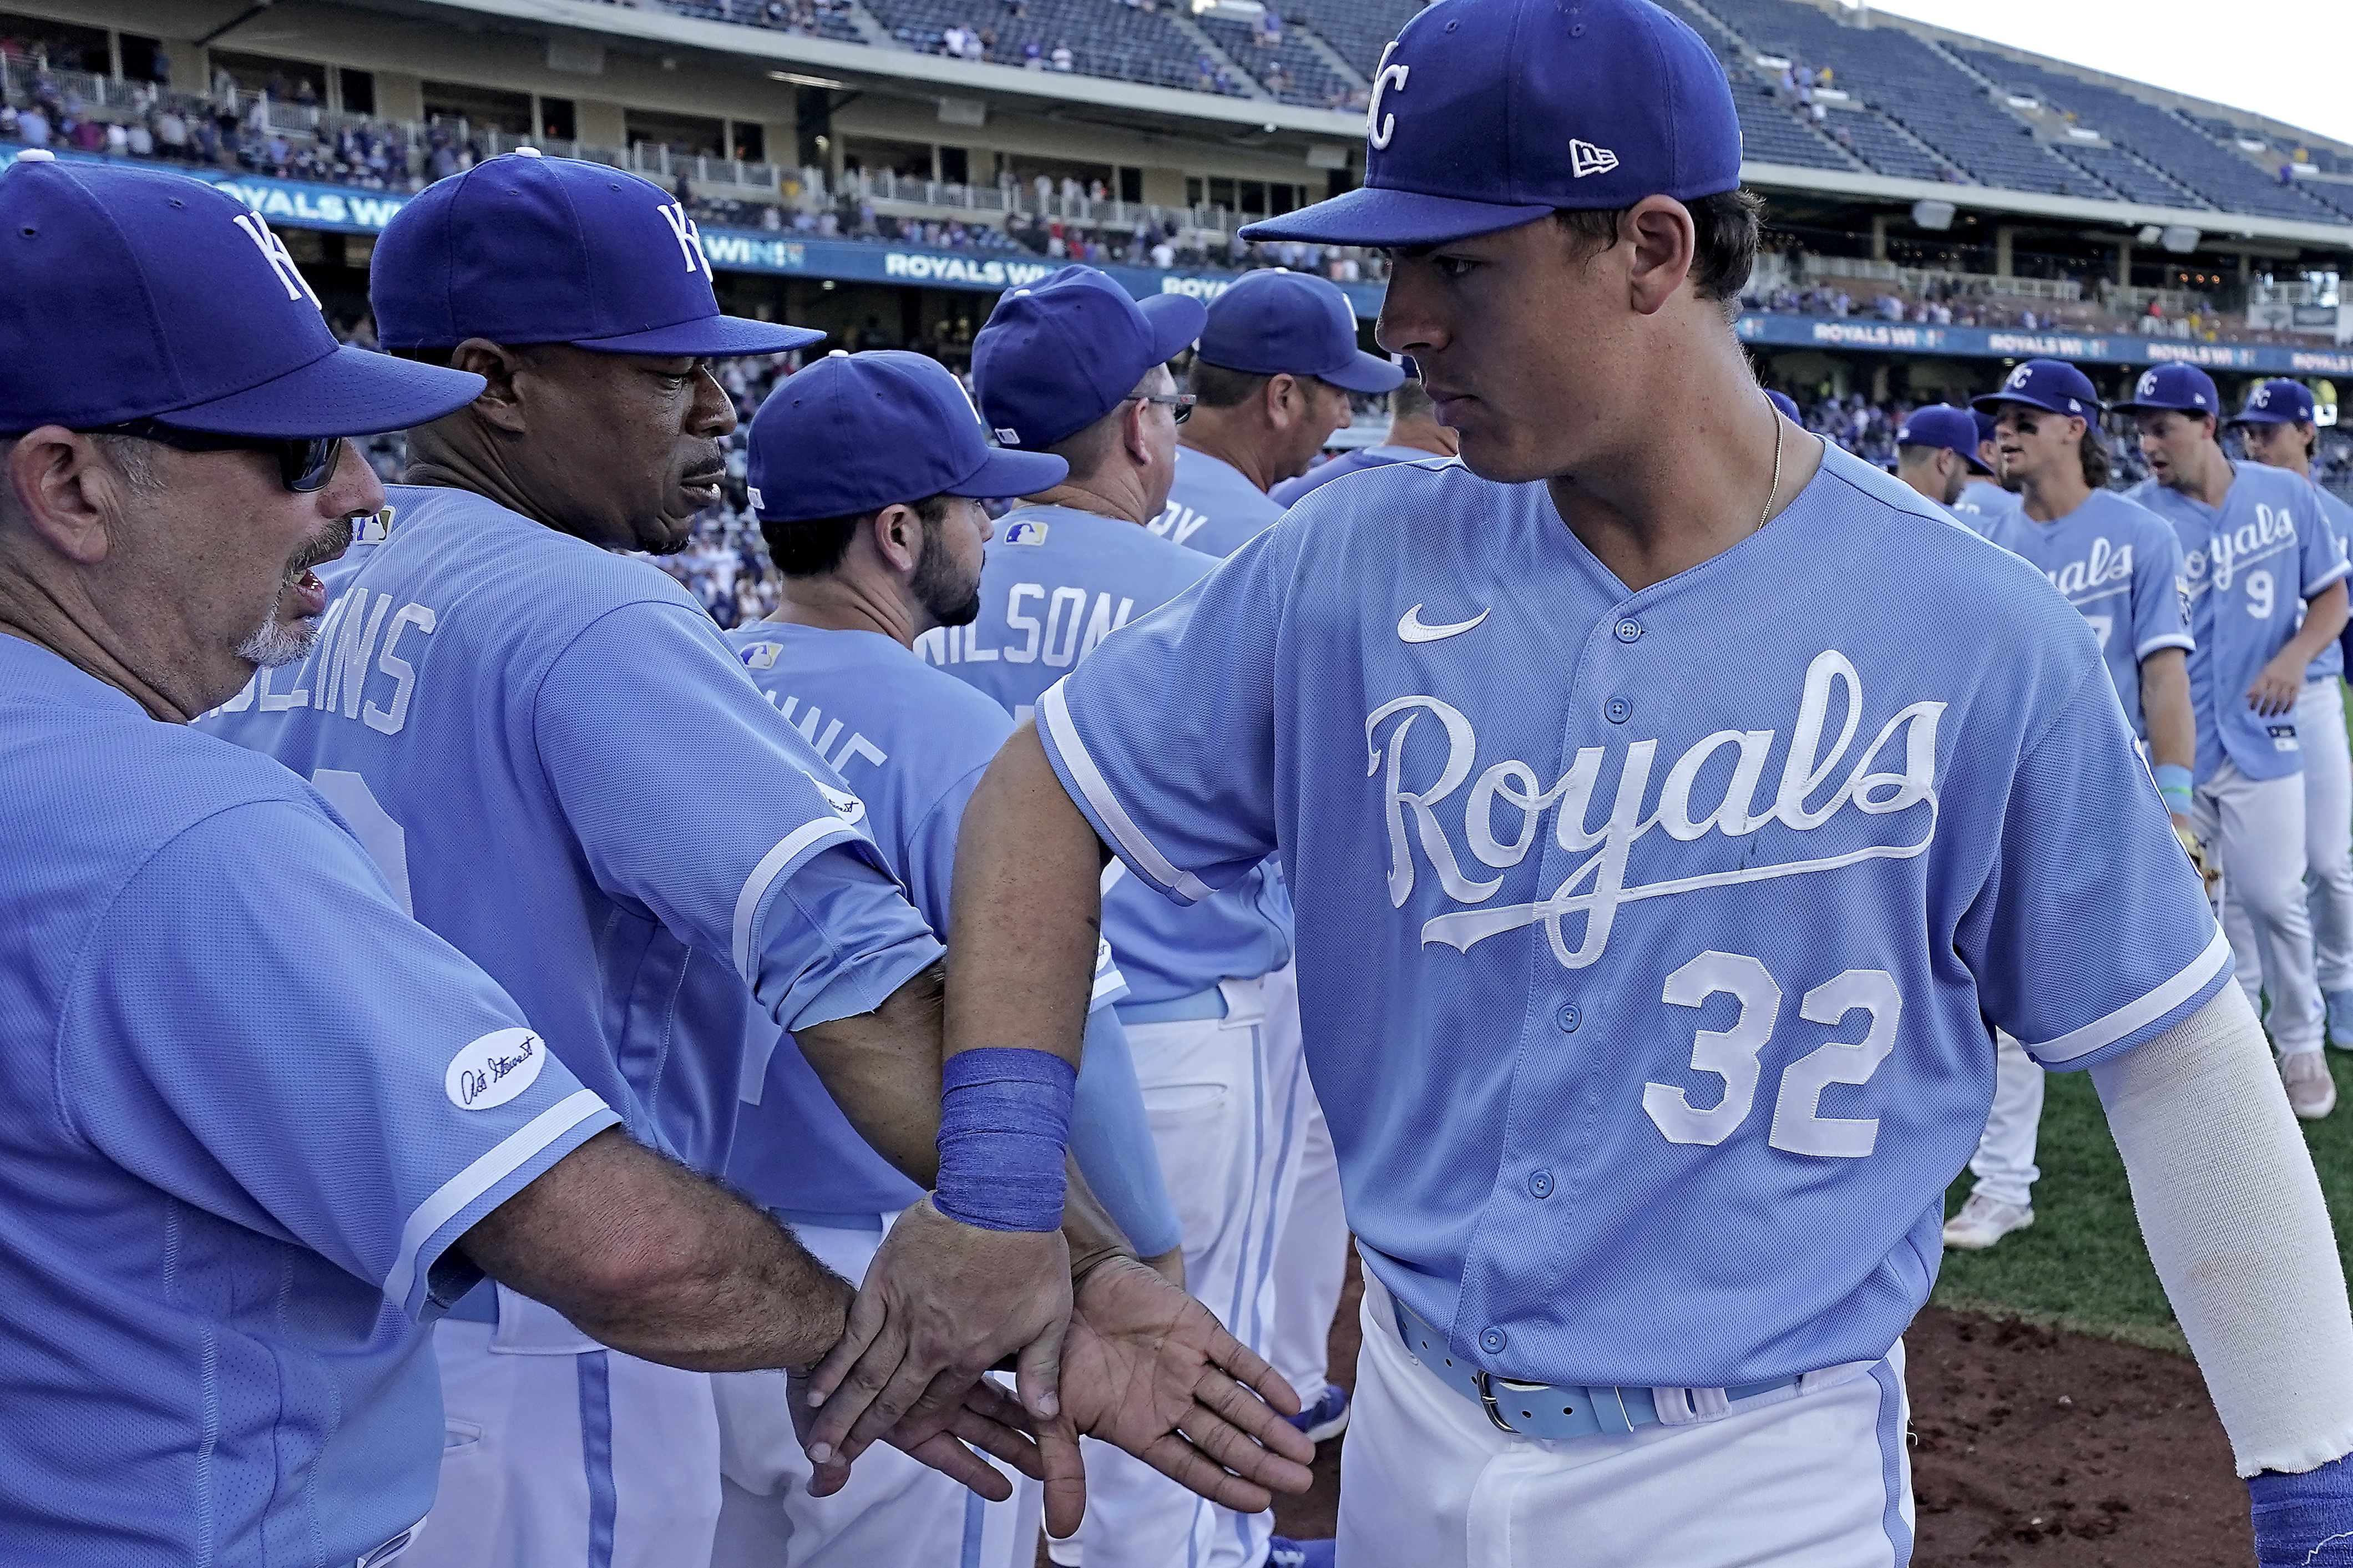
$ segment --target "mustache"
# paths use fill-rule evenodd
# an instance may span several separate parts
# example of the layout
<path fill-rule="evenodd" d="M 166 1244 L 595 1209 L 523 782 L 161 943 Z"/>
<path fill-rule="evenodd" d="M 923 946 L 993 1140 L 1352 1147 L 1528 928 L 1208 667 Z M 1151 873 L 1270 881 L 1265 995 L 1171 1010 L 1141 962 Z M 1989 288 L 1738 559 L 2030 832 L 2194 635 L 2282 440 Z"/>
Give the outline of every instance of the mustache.
<path fill-rule="evenodd" d="M 335 558 L 348 548 L 354 534 L 356 519 L 347 516 L 330 523 L 301 547 L 290 560 L 285 574 L 285 580 L 290 583 L 315 566 Z"/>
<path fill-rule="evenodd" d="M 703 458 L 682 471 L 681 479 L 684 482 L 692 482 L 723 476 L 726 468 L 725 456 L 723 447 L 712 445 Z"/>

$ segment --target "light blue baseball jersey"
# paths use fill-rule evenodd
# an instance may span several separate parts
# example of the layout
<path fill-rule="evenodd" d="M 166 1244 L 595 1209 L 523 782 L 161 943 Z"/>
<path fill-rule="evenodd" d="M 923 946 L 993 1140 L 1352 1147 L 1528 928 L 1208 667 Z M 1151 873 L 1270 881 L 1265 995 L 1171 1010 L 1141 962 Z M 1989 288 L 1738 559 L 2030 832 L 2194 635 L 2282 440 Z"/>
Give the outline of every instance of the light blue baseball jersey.
<path fill-rule="evenodd" d="M 2202 784 L 2228 760 L 2250 779 L 2265 780 L 2298 773 L 2303 766 L 2294 712 L 2261 716 L 2247 703 L 2246 693 L 2263 668 L 2298 631 L 2307 600 L 2348 574 L 2346 549 L 2322 519 L 2314 486 L 2290 471 L 2239 462 L 2221 509 L 2211 508 L 2151 479 L 2134 487 L 2126 496 L 2168 521 L 2181 543 L 2194 650 L 2189 658 L 2192 702 L 2199 734 L 2195 778 Z"/>
<path fill-rule="evenodd" d="M 776 1022 L 797 1028 L 871 1010 L 942 952 L 860 824 L 864 807 L 752 684 L 725 639 L 689 593 L 653 565 L 598 549 L 462 490 L 393 486 L 391 530 L 329 607 L 308 660 L 262 676 L 203 724 L 310 776 L 352 823 L 407 908 L 507 987 L 572 1070 L 623 1114 L 632 1134 L 707 1172 L 723 1166 L 738 1109 L 744 1037 L 705 1017 L 681 1024 L 681 999 L 711 996 L 696 972 L 735 976 Z"/>
<path fill-rule="evenodd" d="M 1028 717 L 1041 693 L 1131 619 L 1164 604 L 1214 569 L 1214 562 L 1130 523 L 1060 507 L 1024 507 L 1006 515 L 986 551 L 980 618 L 968 627 L 934 630 L 917 641 L 922 655 L 994 698 L 1018 719 Z M 1197 994 L 1225 978 L 1250 979 L 1282 967 L 1293 954 L 1289 896 L 1271 868 L 1254 868 L 1193 909 L 1178 909 L 1123 875 L 1103 896 L 1103 929 L 1137 1003 L 1163 1002 Z"/>
<path fill-rule="evenodd" d="M 438 1380 L 420 1323 L 481 1278 L 453 1243 L 484 1215 L 617 1117 L 551 1056 L 515 1003 L 460 953 L 404 915 L 346 826 L 316 792 L 268 759 L 148 715 L 132 700 L 27 641 L 0 642 L 0 1293 L 7 1303 L 0 1338 L 0 1560 L 49 1565 L 209 1563 L 231 1568 L 343 1565 L 417 1521 L 433 1502 L 443 1436 Z"/>
<path fill-rule="evenodd" d="M 1337 454 L 1334 458 L 1309 469 L 1305 474 L 1275 484 L 1266 494 L 1277 506 L 1287 509 L 1310 491 L 1345 475 L 1398 462 L 1426 460 L 1434 455 L 1420 448 L 1380 444 Z"/>
<path fill-rule="evenodd" d="M 1975 1148 L 1992 1098 L 1997 1026 L 2049 1067 L 2084 1068 L 2132 1048 L 2188 1016 L 2228 979 L 2231 955 L 2135 748 L 2089 628 L 2038 572 L 1960 528 L 1891 477 L 1832 447 L 1820 471 L 1768 527 L 1698 567 L 1630 593 L 1563 525 L 1543 485 L 1496 486 L 1453 464 L 1398 464 L 1323 489 L 1179 600 L 1129 627 L 1040 700 L 1039 730 L 1062 782 L 1139 881 L 1197 899 L 1277 848 L 1297 896 L 1305 1052 L 1340 1162 L 1352 1224 L 1377 1273 L 1469 1363 L 1513 1378 L 1588 1384 L 1729 1386 L 1883 1355 L 1926 1299 L 1939 1262 L 1944 1190 Z M 1891 616 L 1889 605 L 1918 602 L 1952 614 Z"/>
<path fill-rule="evenodd" d="M 1989 534 L 1995 523 L 2003 518 L 2018 514 L 2023 504 L 2020 496 L 1986 479 L 1970 479 L 1949 510 L 1963 523 L 1980 534 Z"/>
<path fill-rule="evenodd" d="M 1223 460 L 1180 444 L 1176 450 L 1175 477 L 1167 503 L 1162 513 L 1147 525 L 1152 532 L 1212 557 L 1224 558 L 1283 516 L 1284 507 L 1258 488 L 1238 469 Z"/>
<path fill-rule="evenodd" d="M 2321 512 L 2341 551 L 2353 551 L 2353 509 L 2324 489 L 2314 485 L 2315 496 Z M 2307 667 L 2306 680 L 2341 677 L 2345 668 L 2342 638 L 2332 641 Z"/>
<path fill-rule="evenodd" d="M 2095 490 L 2074 511 L 2047 523 L 2035 521 L 2020 507 L 1992 519 L 1984 537 L 2022 557 L 2042 573 L 2083 615 L 2098 639 L 2117 696 L 2137 737 L 2146 741 L 2147 731 L 2140 697 L 2140 662 L 2163 648 L 2192 649 L 2183 599 L 2181 549 L 2169 524 L 2146 509 L 2106 490 Z"/>
<path fill-rule="evenodd" d="M 830 763 L 867 807 L 866 826 L 934 932 L 948 931 L 954 857 L 963 812 L 983 773 L 1014 727 L 1010 715 L 994 700 L 937 669 L 885 635 L 760 621 L 725 634 L 762 693 Z M 923 1193 L 860 1137 L 798 1050 L 787 1047 L 768 1056 L 764 1075 L 747 1074 L 746 1100 L 727 1173 L 731 1183 L 767 1207 L 874 1214 L 905 1208 Z M 1092 1003 L 1104 1009 L 1127 993 L 1107 943 L 1100 944 Z M 765 1037 L 778 1044 L 776 1026 L 767 1023 Z M 739 1006 L 750 1000 L 738 984 Z"/>

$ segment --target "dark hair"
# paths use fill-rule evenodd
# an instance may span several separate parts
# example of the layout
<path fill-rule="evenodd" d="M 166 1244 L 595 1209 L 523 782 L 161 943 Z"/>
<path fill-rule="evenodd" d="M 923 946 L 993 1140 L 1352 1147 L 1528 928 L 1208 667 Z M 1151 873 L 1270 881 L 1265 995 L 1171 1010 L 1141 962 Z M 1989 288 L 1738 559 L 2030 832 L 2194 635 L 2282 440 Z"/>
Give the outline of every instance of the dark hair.
<path fill-rule="evenodd" d="M 827 519 L 789 521 L 761 521 L 761 532 L 779 574 L 790 578 L 823 574 L 838 568 L 855 532 L 885 509 L 878 508 L 864 513 Z M 938 528 L 946 520 L 950 500 L 944 494 L 909 502 L 927 533 Z"/>
<path fill-rule="evenodd" d="M 1222 409 L 1235 407 L 1259 395 L 1272 375 L 1268 374 L 1245 372 L 1218 365 L 1196 357 L 1190 371 L 1187 389 L 1194 395 L 1199 406 Z M 1303 374 L 1294 380 L 1322 384 L 1320 377 Z"/>
<path fill-rule="evenodd" d="M 2106 488 L 2111 474 L 2112 463 L 2096 421 L 2086 421 L 2086 427 L 2079 445 L 2079 458 L 2084 481 L 2091 489 L 2097 490 Z"/>
<path fill-rule="evenodd" d="M 1759 245 L 1763 199 L 1746 189 L 1735 189 L 1684 202 L 1694 226 L 1694 251 L 1690 278 L 1700 297 L 1722 303 L 1729 319 L 1737 312 L 1739 297 L 1752 272 Z M 1577 241 L 1581 261 L 1615 247 L 1627 208 L 1596 210 L 1556 209 L 1555 221 Z"/>
<path fill-rule="evenodd" d="M 1434 416 L 1434 406 L 1423 384 L 1417 379 L 1409 378 L 1390 393 L 1388 398 L 1388 412 L 1392 421 L 1417 417 L 1429 418 Z"/>

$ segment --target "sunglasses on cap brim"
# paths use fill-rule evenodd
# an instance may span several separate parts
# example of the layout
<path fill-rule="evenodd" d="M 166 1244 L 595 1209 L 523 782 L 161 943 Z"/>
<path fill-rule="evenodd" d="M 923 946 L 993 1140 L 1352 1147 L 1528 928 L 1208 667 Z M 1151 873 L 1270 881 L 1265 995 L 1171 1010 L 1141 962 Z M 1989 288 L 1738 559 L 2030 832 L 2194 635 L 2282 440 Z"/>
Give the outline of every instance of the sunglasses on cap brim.
<path fill-rule="evenodd" d="M 86 430 L 83 434 L 121 436 L 153 441 L 188 453 L 254 451 L 274 458 L 281 484 L 290 492 L 303 495 L 323 489 L 333 475 L 344 438 L 341 436 L 286 437 L 242 436 L 192 430 L 144 418 Z"/>

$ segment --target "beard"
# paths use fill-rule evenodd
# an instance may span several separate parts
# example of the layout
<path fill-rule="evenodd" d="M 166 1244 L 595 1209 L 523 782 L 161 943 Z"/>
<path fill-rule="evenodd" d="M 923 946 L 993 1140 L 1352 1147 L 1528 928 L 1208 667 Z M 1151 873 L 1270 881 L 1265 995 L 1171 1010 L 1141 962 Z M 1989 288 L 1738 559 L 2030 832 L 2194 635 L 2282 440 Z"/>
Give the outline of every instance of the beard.
<path fill-rule="evenodd" d="M 938 526 L 928 522 L 923 525 L 924 551 L 910 583 L 910 590 L 935 623 L 944 626 L 963 626 L 977 619 L 982 601 L 978 574 L 964 574 L 944 546 Z"/>
<path fill-rule="evenodd" d="M 299 661 L 310 651 L 317 633 L 317 622 L 310 617 L 280 618 L 277 607 L 291 586 L 317 565 L 341 555 L 352 542 L 353 520 L 347 517 L 331 523 L 310 540 L 290 558 L 269 618 L 237 647 L 237 657 L 263 668 L 276 668 Z"/>

